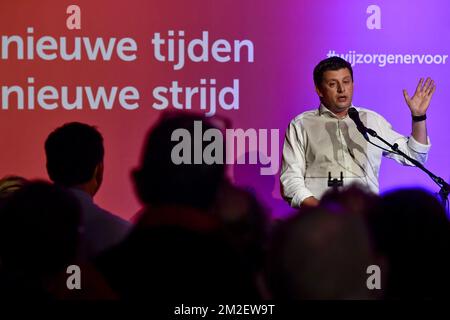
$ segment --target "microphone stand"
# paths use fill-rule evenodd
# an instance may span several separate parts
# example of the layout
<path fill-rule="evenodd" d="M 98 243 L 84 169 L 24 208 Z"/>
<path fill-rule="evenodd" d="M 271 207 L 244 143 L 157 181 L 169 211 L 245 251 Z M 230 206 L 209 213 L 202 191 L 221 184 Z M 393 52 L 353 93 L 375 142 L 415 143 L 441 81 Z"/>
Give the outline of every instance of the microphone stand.
<path fill-rule="evenodd" d="M 412 158 L 400 150 L 397 143 L 392 144 L 387 141 L 381 137 L 372 129 L 364 127 L 366 132 L 373 137 L 377 138 L 392 149 L 393 151 L 402 156 L 427 174 L 440 188 L 439 194 L 442 203 L 445 209 L 448 210 L 448 196 L 450 192 L 450 185 L 442 178 L 437 176 L 427 169 L 426 167 L 416 160 Z"/>

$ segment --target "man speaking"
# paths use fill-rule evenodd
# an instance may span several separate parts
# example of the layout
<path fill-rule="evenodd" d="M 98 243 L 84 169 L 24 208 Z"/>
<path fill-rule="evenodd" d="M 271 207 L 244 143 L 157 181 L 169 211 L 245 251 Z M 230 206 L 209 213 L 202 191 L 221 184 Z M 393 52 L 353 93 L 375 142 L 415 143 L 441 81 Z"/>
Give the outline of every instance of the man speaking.
<path fill-rule="evenodd" d="M 320 62 L 314 69 L 314 81 L 317 93 L 320 99 L 320 105 L 318 109 L 304 112 L 291 121 L 286 133 L 283 151 L 283 158 L 280 178 L 283 198 L 287 200 L 293 208 L 301 205 L 315 206 L 322 195 L 337 179 L 345 185 L 355 182 L 365 185 L 374 192 L 379 193 L 378 175 L 382 156 L 391 158 L 404 165 L 413 165 L 401 156 L 386 149 L 384 150 L 376 146 L 386 147 L 370 137 L 365 136 L 357 130 L 358 116 L 363 125 L 374 130 L 383 138 L 392 144 L 397 143 L 400 150 L 423 164 L 431 146 L 427 135 L 426 124 L 426 113 L 435 90 L 434 81 L 428 78 L 425 82 L 421 79 L 413 96 L 409 97 L 407 91 L 403 90 L 404 97 L 412 115 L 412 135 L 406 137 L 394 131 L 391 126 L 382 116 L 371 110 L 356 107 L 352 105 L 353 87 L 353 71 L 351 65 L 340 57 L 331 57 Z M 351 109 L 352 117 L 348 116 Z"/>

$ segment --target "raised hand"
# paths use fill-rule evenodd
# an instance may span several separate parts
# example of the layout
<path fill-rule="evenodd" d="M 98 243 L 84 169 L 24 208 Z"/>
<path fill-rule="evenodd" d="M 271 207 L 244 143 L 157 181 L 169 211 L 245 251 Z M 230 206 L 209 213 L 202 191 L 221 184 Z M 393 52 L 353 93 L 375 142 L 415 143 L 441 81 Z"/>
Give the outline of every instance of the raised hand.
<path fill-rule="evenodd" d="M 403 93 L 407 104 L 413 116 L 421 116 L 425 114 L 430 104 L 431 99 L 435 91 L 436 87 L 435 83 L 432 79 L 428 77 L 424 83 L 422 77 L 418 84 L 415 92 L 412 98 L 410 98 L 406 90 L 403 88 Z"/>

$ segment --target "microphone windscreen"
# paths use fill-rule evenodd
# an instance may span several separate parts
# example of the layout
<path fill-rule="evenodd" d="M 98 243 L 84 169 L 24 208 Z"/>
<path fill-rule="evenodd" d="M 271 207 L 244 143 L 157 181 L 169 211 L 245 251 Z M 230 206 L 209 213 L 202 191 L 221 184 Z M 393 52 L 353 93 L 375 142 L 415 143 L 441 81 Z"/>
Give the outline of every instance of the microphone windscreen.
<path fill-rule="evenodd" d="M 352 107 L 348 109 L 348 113 L 349 117 L 353 119 L 357 117 L 358 117 L 358 111 L 353 107 Z"/>

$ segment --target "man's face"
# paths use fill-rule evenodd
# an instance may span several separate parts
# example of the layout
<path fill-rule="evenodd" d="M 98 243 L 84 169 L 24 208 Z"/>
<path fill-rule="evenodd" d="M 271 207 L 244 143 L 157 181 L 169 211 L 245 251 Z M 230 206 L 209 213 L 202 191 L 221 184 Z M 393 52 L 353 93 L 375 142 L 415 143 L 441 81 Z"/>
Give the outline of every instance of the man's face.
<path fill-rule="evenodd" d="M 323 104 L 331 111 L 336 114 L 345 114 L 349 107 L 351 106 L 353 93 L 353 81 L 350 72 L 346 67 L 335 71 L 329 70 L 324 72 L 321 86 L 315 88 Z"/>

